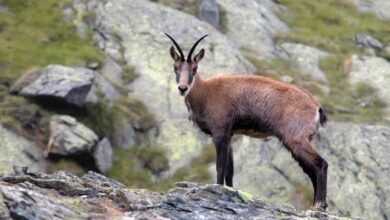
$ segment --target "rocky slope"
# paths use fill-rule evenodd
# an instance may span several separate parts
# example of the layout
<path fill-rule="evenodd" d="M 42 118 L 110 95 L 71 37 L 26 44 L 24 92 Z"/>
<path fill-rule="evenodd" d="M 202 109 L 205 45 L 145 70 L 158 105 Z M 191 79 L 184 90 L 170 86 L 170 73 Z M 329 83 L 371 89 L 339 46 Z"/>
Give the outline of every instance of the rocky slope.
<path fill-rule="evenodd" d="M 389 155 L 390 128 L 386 126 L 372 125 L 359 125 L 351 123 L 341 123 L 331 122 L 326 125 L 315 139 L 314 143 L 315 149 L 329 162 L 328 175 L 328 201 L 330 205 L 329 210 L 342 215 L 358 215 L 373 219 L 387 219 L 390 215 L 390 202 L 389 198 L 390 192 L 390 178 L 388 174 L 390 166 Z M 292 158 L 289 152 L 285 150 L 279 141 L 273 137 L 265 140 L 256 140 L 245 137 L 234 144 L 236 172 L 235 179 L 235 186 L 248 192 L 263 197 L 269 197 L 271 201 L 281 201 L 291 203 L 298 207 L 308 207 L 312 199 L 312 192 L 310 180 Z"/>
<path fill-rule="evenodd" d="M 199 19 L 196 12 L 186 13 L 175 8 L 174 3 L 182 0 L 96 0 L 98 1 L 76 0 L 47 5 L 63 10 L 66 21 L 76 26 L 78 34 L 85 40 L 92 34 L 91 42 L 101 53 L 101 59 L 85 55 L 77 63 L 40 63 L 18 69 L 9 69 L 0 58 L 0 67 L 8 72 L 17 71 L 17 77 L 30 67 L 38 65 L 43 70 L 30 72 L 10 88 L 12 93 L 22 95 L 43 105 L 32 111 L 28 110 L 30 100 L 14 104 L 15 99 L 8 94 L 9 86 L 17 79 L 0 76 L 0 136 L 1 144 L 0 171 L 9 172 L 13 165 L 28 166 L 43 172 L 46 166 L 42 157 L 46 145 L 48 152 L 71 158 L 75 154 L 87 152 L 96 170 L 120 173 L 121 178 L 129 178 L 128 185 L 133 180 L 152 182 L 169 177 L 177 170 L 188 170 L 204 148 L 212 150 L 210 139 L 193 127 L 187 119 L 188 114 L 182 99 L 176 93 L 169 49 L 171 42 L 162 33 L 171 33 L 186 52 L 199 36 L 210 34 L 198 47 L 207 49 L 205 58 L 198 69 L 205 78 L 230 72 L 244 72 L 262 74 L 306 87 L 322 102 L 331 120 L 363 121 L 363 124 L 332 122 L 322 130 L 315 143 L 317 149 L 329 162 L 329 210 L 342 216 L 364 216 L 370 219 L 390 219 L 388 163 L 390 127 L 370 124 L 386 124 L 390 117 L 389 82 L 389 38 L 380 33 L 388 33 L 386 20 L 378 24 L 374 15 L 384 20 L 388 19 L 385 13 L 388 1 L 344 0 L 333 0 L 318 2 L 258 0 L 215 0 L 207 6 L 218 19 L 210 25 L 206 18 Z M 236 157 L 236 187 L 275 202 L 285 202 L 304 209 L 310 207 L 311 193 L 310 182 L 276 139 L 256 140 L 236 136 L 234 146 Z M 67 213 L 59 216 L 94 215 L 123 215 L 129 217 L 145 213 L 128 213 L 128 209 L 117 209 L 118 202 L 108 200 L 110 196 L 102 195 L 107 203 L 100 207 L 94 206 L 99 197 L 84 197 L 66 200 Z M 176 199 L 170 207 L 179 216 L 191 206 L 194 210 L 186 215 L 209 213 L 205 208 L 225 211 L 224 200 L 200 207 L 190 198 L 188 203 L 178 204 L 182 200 Z M 30 139 L 35 140 L 34 123 L 27 123 L 29 129 L 12 130 L 12 124 L 35 121 L 35 116 L 46 123 L 46 127 L 37 133 L 47 142 L 32 143 L 19 135 L 29 133 Z M 217 191 L 227 193 L 226 189 L 205 185 L 190 184 L 186 187 L 180 184 L 171 192 L 194 191 L 200 194 Z M 38 41 L 30 45 L 53 44 L 65 34 L 38 34 Z M 313 11 L 308 20 L 300 17 L 293 23 L 285 16 L 302 7 L 304 12 Z M 39 178 L 57 179 L 62 177 L 82 184 L 86 183 L 68 174 L 61 173 L 49 176 L 38 174 Z M 135 190 L 143 196 L 153 195 L 160 204 L 169 204 L 163 202 L 170 193 L 158 194 Z M 149 154 L 143 155 L 133 148 L 145 150 L 150 145 L 159 150 L 157 160 Z M 313 215 L 321 218 L 319 213 L 298 212 L 292 211 L 291 218 L 308 218 Z M 13 13 L 11 5 L 0 1 L 0 12 L 9 16 Z M 231 213 L 243 213 L 254 216 L 263 211 L 249 211 L 233 206 Z M 20 187 L 24 190 L 36 189 L 43 194 L 49 191 L 24 182 Z M 167 206 L 154 207 L 148 214 L 159 216 Z M 34 208 L 23 203 L 15 205 L 16 212 Z M 125 166 L 144 171 L 127 175 Z M 202 167 L 211 166 L 210 171 L 214 172 L 213 156 Z M 202 174 L 197 174 L 173 176 L 181 180 Z M 265 212 L 281 213 L 270 204 Z M 128 162 L 115 168 L 115 159 Z M 356 15 L 357 10 L 373 13 L 371 17 L 362 13 Z M 14 47 L 5 42 L 7 54 Z M 157 167 L 155 174 L 144 167 Z M 57 105 L 57 109 L 47 109 L 47 104 Z M 153 113 L 152 117 L 143 114 L 148 109 Z M 137 157 L 145 159 L 140 163 L 132 161 Z M 38 54 L 28 53 L 31 57 L 43 55 L 40 50 Z M 254 207 L 264 207 L 258 204 L 269 204 L 256 201 Z M 150 127 L 153 116 L 157 123 Z M 282 37 L 289 33 L 298 34 L 294 36 Z M 195 1 L 185 1 L 192 7 Z M 360 109 L 370 114 L 362 116 Z M 348 117 L 337 117 L 338 112 Z M 207 174 L 203 181 L 210 182 Z M 136 136 L 141 131 L 144 137 Z M 29 114 L 21 114 L 21 109 Z"/>
<path fill-rule="evenodd" d="M 61 171 L 48 175 L 29 171 L 26 167 L 16 167 L 14 174 L 2 177 L 0 181 L 0 219 L 148 219 L 152 220 L 159 219 L 320 219 L 345 220 L 350 219 L 316 211 L 299 211 L 290 206 L 271 203 L 234 189 L 216 185 L 207 185 L 185 182 L 176 183 L 169 191 L 162 193 L 157 193 L 142 189 L 129 189 L 120 183 L 93 172 L 87 174 L 80 178 L 70 173 Z"/>

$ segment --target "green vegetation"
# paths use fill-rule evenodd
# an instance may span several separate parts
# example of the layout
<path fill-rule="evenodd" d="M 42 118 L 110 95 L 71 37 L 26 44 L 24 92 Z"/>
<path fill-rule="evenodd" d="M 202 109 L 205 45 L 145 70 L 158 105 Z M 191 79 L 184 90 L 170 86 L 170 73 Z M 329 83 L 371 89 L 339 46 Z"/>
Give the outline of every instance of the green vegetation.
<path fill-rule="evenodd" d="M 97 133 L 99 137 L 108 137 L 112 143 L 115 143 L 115 139 L 125 130 L 129 123 L 131 123 L 135 126 L 137 131 L 145 132 L 154 127 L 155 123 L 154 116 L 149 112 L 144 104 L 139 99 L 128 97 L 122 97 L 116 101 L 113 106 L 109 106 L 106 102 L 100 101 L 96 103 L 87 103 L 85 109 L 86 113 L 78 117 L 78 120 Z"/>
<path fill-rule="evenodd" d="M 382 109 L 385 107 L 385 103 L 379 98 L 377 96 L 374 88 L 365 83 L 361 83 L 354 86 L 350 86 L 345 73 L 344 72 L 344 65 L 345 55 L 335 55 L 326 58 L 321 62 L 320 68 L 326 71 L 330 86 L 330 94 L 322 99 L 321 102 L 326 112 L 335 120 L 359 122 L 369 122 L 373 123 L 377 122 L 381 122 L 384 114 Z"/>
<path fill-rule="evenodd" d="M 65 1 L 53 0 L 42 1 L 38 0 L 1 0 L 1 2 L 8 9 L 0 13 L 0 78 L 16 79 L 27 70 L 33 67 L 43 67 L 49 64 L 78 65 L 85 65 L 86 61 L 90 60 L 94 60 L 98 61 L 102 60 L 102 53 L 91 45 L 90 39 L 82 39 L 75 33 L 73 25 L 64 21 L 62 9 L 60 6 Z"/>
<path fill-rule="evenodd" d="M 279 15 L 291 28 L 290 32 L 280 34 L 277 38 L 277 42 L 291 42 L 300 43 L 316 47 L 333 54 L 322 60 L 320 67 L 326 74 L 329 81 L 330 94 L 325 97 L 321 94 L 321 89 L 314 84 L 305 86 L 309 91 L 322 97 L 321 102 L 324 106 L 326 112 L 332 120 L 350 121 L 357 122 L 380 122 L 383 117 L 384 102 L 377 96 L 375 90 L 365 85 L 359 84 L 355 86 L 351 86 L 348 81 L 345 71 L 345 60 L 348 60 L 352 54 L 361 54 L 360 48 L 353 42 L 354 35 L 358 33 L 365 33 L 374 37 L 383 42 L 390 42 L 390 27 L 389 22 L 379 20 L 372 14 L 359 13 L 350 1 L 344 0 L 310 1 L 304 0 L 278 0 L 278 2 L 288 7 L 288 13 L 280 13 Z M 248 49 L 242 48 L 244 56 L 256 66 L 258 74 L 278 78 L 283 75 L 289 75 L 294 79 L 294 83 L 301 86 L 301 81 L 310 80 L 302 77 L 299 73 L 292 71 L 291 65 L 287 60 L 279 59 L 268 63 L 260 61 L 255 57 L 251 57 Z M 383 52 L 379 51 L 376 54 L 380 56 Z"/>
<path fill-rule="evenodd" d="M 133 66 L 128 65 L 124 65 L 122 71 L 122 79 L 124 84 L 128 84 L 132 82 L 136 79 L 137 76 L 135 72 L 135 67 Z"/>
<path fill-rule="evenodd" d="M 85 172 L 84 170 L 79 164 L 72 160 L 68 159 L 62 159 L 60 160 L 48 167 L 48 173 L 53 173 L 56 171 L 61 170 L 70 172 L 78 176 L 81 176 L 86 173 Z"/>
<path fill-rule="evenodd" d="M 211 177 L 208 171 L 208 164 L 215 161 L 215 152 L 214 147 L 210 146 L 205 147 L 199 156 L 193 160 L 189 167 L 181 168 L 174 173 L 171 177 L 167 179 L 154 181 L 154 176 L 159 175 L 163 172 L 168 170 L 169 166 L 166 153 L 160 147 L 147 146 L 142 147 L 135 147 L 128 149 L 114 149 L 113 168 L 107 174 L 107 176 L 119 181 L 130 187 L 141 187 L 159 191 L 167 190 L 173 183 L 180 181 L 191 181 L 209 183 L 211 182 Z"/>
<path fill-rule="evenodd" d="M 352 39 L 355 34 L 360 33 L 365 33 L 374 37 L 383 42 L 390 42 L 390 29 L 389 22 L 379 20 L 374 15 L 367 13 L 359 13 L 351 1 L 343 0 L 310 1 L 304 0 L 278 0 L 278 2 L 288 7 L 290 13 L 282 13 L 278 15 L 292 28 L 291 32 L 284 33 L 279 36 L 279 40 L 284 41 L 301 43 L 312 46 L 337 54 L 341 54 L 345 55 L 358 52 L 358 48 Z"/>

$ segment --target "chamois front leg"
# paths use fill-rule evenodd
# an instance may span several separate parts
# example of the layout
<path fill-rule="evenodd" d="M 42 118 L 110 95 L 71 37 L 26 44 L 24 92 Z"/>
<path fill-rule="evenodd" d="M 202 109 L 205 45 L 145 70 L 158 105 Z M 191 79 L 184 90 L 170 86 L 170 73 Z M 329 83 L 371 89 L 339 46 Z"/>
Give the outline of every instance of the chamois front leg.
<path fill-rule="evenodd" d="M 226 173 L 228 163 L 229 155 L 229 145 L 230 135 L 227 135 L 227 133 L 217 133 L 212 135 L 214 144 L 216 148 L 217 158 L 216 164 L 217 176 L 217 184 L 223 185 L 224 184 L 224 180 Z"/>
<path fill-rule="evenodd" d="M 227 169 L 225 175 L 225 181 L 227 186 L 233 187 L 233 183 L 234 167 L 233 154 L 231 144 L 229 144 L 228 151 L 228 160 Z"/>

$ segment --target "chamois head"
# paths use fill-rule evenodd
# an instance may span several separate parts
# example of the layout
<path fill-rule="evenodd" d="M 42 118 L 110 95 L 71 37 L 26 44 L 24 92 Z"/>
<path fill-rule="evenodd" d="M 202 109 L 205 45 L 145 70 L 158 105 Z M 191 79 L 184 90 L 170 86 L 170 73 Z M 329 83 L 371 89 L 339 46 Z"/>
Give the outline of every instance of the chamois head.
<path fill-rule="evenodd" d="M 192 87 L 194 78 L 196 74 L 199 61 L 204 57 L 205 51 L 204 49 L 201 49 L 198 54 L 196 54 L 192 59 L 192 55 L 196 47 L 201 40 L 202 40 L 209 35 L 206 35 L 197 40 L 190 50 L 186 59 L 180 47 L 177 43 L 172 37 L 165 33 L 166 36 L 170 38 L 176 47 L 180 54 L 178 54 L 173 45 L 170 49 L 170 54 L 174 62 L 174 71 L 176 75 L 176 80 L 178 87 L 178 91 L 180 95 L 185 96 L 187 95 Z"/>

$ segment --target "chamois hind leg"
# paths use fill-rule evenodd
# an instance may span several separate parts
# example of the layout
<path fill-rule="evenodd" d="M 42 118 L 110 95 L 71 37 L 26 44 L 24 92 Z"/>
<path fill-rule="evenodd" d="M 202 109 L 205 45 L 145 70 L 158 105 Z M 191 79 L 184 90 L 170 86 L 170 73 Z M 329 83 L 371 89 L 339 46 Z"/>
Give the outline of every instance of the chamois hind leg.
<path fill-rule="evenodd" d="M 225 181 L 227 186 L 233 187 L 233 183 L 234 167 L 233 154 L 231 145 L 229 143 L 228 152 L 228 160 L 227 169 L 225 175 Z"/>
<path fill-rule="evenodd" d="M 313 206 L 317 209 L 325 211 L 327 207 L 326 197 L 327 189 L 327 173 L 328 163 L 311 147 L 309 139 L 305 139 L 302 141 L 295 141 L 292 143 L 285 143 L 285 145 L 291 152 L 294 159 L 297 160 L 304 172 L 308 175 L 312 182 L 314 190 Z"/>
<path fill-rule="evenodd" d="M 216 166 L 217 174 L 217 184 L 223 185 L 228 163 L 229 153 L 229 146 L 230 136 L 226 134 L 221 133 L 217 133 L 212 135 L 214 144 L 215 144 L 217 156 Z"/>

